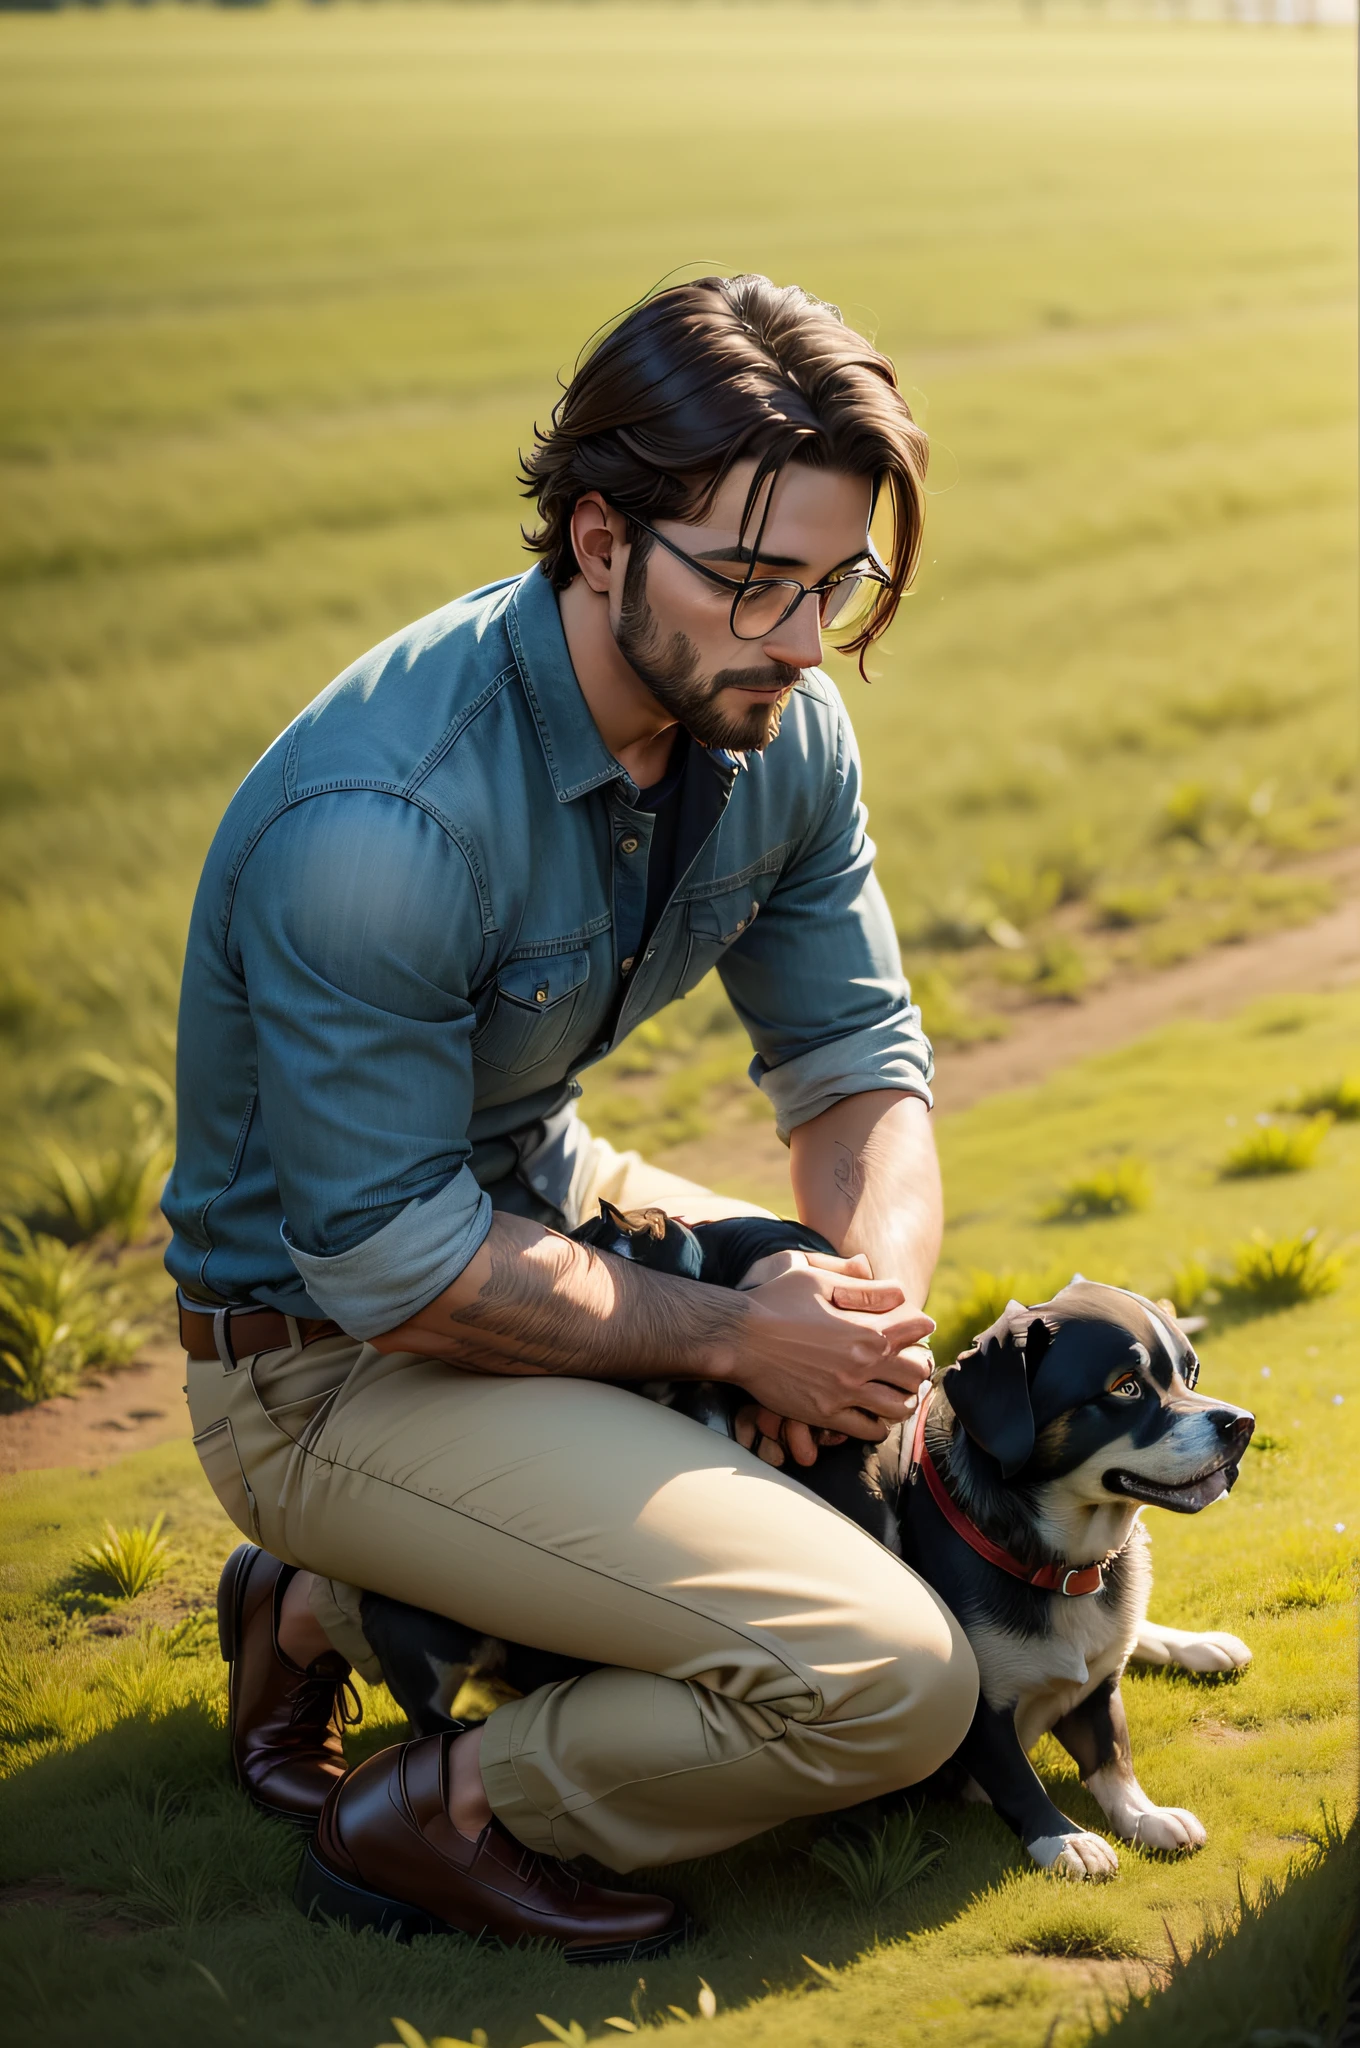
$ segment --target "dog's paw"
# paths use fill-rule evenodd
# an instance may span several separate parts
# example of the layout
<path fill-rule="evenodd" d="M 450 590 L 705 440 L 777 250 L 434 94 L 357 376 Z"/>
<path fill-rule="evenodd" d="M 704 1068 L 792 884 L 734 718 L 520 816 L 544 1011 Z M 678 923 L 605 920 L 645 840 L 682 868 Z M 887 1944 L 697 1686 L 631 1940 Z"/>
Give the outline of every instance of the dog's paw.
<path fill-rule="evenodd" d="M 1159 1668 L 1179 1669 L 1198 1675 L 1222 1675 L 1242 1669 L 1251 1662 L 1252 1652 L 1242 1640 L 1225 1632 L 1180 1630 L 1145 1621 L 1140 1631 L 1131 1657 L 1133 1663 Z"/>
<path fill-rule="evenodd" d="M 1252 1660 L 1252 1651 L 1242 1640 L 1231 1634 L 1220 1632 L 1207 1632 L 1191 1636 L 1177 1647 L 1173 1660 L 1181 1668 L 1197 1674 L 1217 1674 L 1243 1669 Z"/>
<path fill-rule="evenodd" d="M 1080 1881 L 1102 1880 L 1116 1876 L 1118 1869 L 1118 1856 L 1109 1842 L 1102 1836 L 1086 1831 L 1074 1830 L 1067 1834 L 1037 1839 L 1026 1844 L 1028 1853 L 1035 1862 L 1055 1875 Z"/>
<path fill-rule="evenodd" d="M 1136 1816 L 1125 1838 L 1141 1848 L 1169 1855 L 1183 1855 L 1192 1853 L 1204 1846 L 1208 1836 L 1204 1826 L 1193 1814 L 1185 1810 L 1166 1807 L 1154 1807 Z"/>

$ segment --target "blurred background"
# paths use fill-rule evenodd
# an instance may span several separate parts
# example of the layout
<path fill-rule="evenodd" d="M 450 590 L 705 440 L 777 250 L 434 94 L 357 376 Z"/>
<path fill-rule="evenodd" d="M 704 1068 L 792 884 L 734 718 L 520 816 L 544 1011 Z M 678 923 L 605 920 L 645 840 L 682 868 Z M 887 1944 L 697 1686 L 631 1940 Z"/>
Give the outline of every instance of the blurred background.
<path fill-rule="evenodd" d="M 5 582 L 0 927 L 2 1171 L 52 1180 L 51 1146 L 86 1177 L 132 1187 L 162 1139 L 181 937 L 204 849 L 233 787 L 279 728 L 361 650 L 453 595 L 522 566 L 515 461 L 589 334 L 666 274 L 755 268 L 828 297 L 891 354 L 933 445 L 928 536 L 919 583 L 867 685 L 833 659 L 860 736 L 880 866 L 929 1029 L 945 1050 L 1006 1032 L 1017 1014 L 1325 910 L 1354 835 L 1355 676 L 1353 38 L 1347 28 L 1261 20 L 1060 8 L 658 4 L 81 9 L 4 20 L 0 565 Z M 715 983 L 591 1076 L 586 1113 L 727 1182 L 754 1142 L 767 1183 L 775 1171 L 742 1040 Z"/>

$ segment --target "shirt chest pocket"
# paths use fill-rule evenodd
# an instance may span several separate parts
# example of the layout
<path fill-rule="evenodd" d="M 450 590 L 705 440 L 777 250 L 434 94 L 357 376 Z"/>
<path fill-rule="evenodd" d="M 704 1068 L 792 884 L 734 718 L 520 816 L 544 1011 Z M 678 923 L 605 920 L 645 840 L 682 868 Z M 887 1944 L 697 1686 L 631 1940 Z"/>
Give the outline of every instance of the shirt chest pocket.
<path fill-rule="evenodd" d="M 688 916 L 689 956 L 684 977 L 685 989 L 692 988 L 717 962 L 724 951 L 747 932 L 760 913 L 778 876 L 774 872 L 756 874 L 738 886 L 690 903 Z"/>
<path fill-rule="evenodd" d="M 558 1052 L 574 1018 L 589 976 L 588 954 L 584 951 L 511 961 L 497 975 L 489 1004 L 482 1013 L 483 1019 L 470 1042 L 474 1060 L 503 1072 L 528 1073 Z"/>

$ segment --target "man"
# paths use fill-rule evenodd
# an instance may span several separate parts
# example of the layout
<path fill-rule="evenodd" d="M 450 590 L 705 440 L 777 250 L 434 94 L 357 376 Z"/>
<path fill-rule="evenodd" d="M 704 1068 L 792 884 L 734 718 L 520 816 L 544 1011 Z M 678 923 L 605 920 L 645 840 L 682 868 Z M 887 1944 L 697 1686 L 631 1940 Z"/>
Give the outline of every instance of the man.
<path fill-rule="evenodd" d="M 319 1828 L 303 1896 L 376 1925 L 548 1936 L 582 1959 L 658 1952 L 682 1925 L 669 1899 L 587 1886 L 553 1859 L 587 1854 L 619 1872 L 711 1853 L 792 1816 L 832 1810 L 924 1777 L 956 1748 L 974 1710 L 976 1671 L 961 1632 L 928 1587 L 774 1465 L 815 1459 L 818 1429 L 879 1441 L 908 1415 L 929 1364 L 923 1303 L 940 1240 L 940 1193 L 929 1123 L 930 1058 L 873 871 L 852 732 L 820 662 L 824 625 L 861 658 L 891 619 L 919 555 L 926 448 L 884 359 L 817 299 L 753 276 L 680 285 L 635 309 L 580 366 L 525 467 L 538 565 L 423 619 L 355 664 L 282 734 L 235 796 L 209 855 L 190 929 L 180 1033 L 180 1151 L 167 1195 L 197 1447 L 221 1500 L 255 1543 L 229 1563 L 221 1600 L 237 1773 L 261 1805 Z M 737 1293 L 645 1270 L 563 1236 L 604 1198 L 705 1220 L 742 1209 L 593 1139 L 575 1114 L 575 1074 L 716 967 L 751 1038 L 757 1079 L 787 1139 L 799 1216 L 842 1253 Z M 507 1702 L 479 1728 L 400 1745 L 344 1779 L 338 1736 L 348 1666 L 381 1675 L 363 1630 L 360 1588 L 599 1668 Z M 751 1397 L 741 1448 L 627 1388 L 662 1375 L 733 1382 Z M 878 502 L 892 515 L 886 562 L 868 530 Z"/>

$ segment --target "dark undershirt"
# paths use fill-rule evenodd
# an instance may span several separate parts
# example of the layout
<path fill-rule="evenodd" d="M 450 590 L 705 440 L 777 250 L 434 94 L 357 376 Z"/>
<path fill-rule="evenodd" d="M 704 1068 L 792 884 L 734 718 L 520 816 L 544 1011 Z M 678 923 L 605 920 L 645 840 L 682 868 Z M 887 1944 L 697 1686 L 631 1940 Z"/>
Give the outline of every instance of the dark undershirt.
<path fill-rule="evenodd" d="M 683 727 L 677 734 L 665 777 L 650 788 L 640 791 L 635 808 L 653 813 L 654 822 L 648 857 L 647 889 L 642 932 L 635 957 L 641 959 L 679 879 L 676 868 L 685 779 L 694 745 Z"/>

